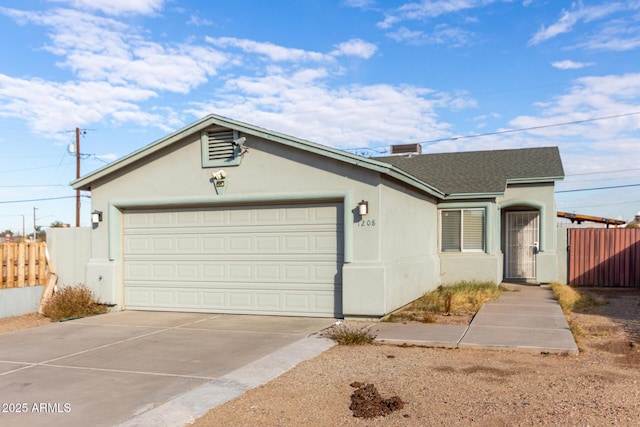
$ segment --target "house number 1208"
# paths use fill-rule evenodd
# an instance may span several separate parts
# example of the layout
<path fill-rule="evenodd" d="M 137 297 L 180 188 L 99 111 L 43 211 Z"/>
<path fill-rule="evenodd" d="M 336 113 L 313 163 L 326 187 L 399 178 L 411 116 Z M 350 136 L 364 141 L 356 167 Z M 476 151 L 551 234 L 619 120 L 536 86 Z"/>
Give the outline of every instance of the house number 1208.
<path fill-rule="evenodd" d="M 374 220 L 362 220 L 358 223 L 359 227 L 376 226 L 376 221 Z"/>

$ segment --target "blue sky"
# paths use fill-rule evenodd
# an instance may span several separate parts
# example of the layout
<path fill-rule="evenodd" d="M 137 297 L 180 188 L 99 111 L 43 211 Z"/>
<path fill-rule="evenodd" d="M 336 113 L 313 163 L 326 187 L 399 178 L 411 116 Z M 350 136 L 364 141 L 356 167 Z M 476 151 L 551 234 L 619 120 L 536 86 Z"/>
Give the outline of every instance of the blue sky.
<path fill-rule="evenodd" d="M 391 144 L 421 142 L 425 153 L 559 145 L 567 178 L 557 186 L 558 210 L 629 220 L 640 210 L 640 33 L 640 1 L 463 0 L 441 1 L 324 0 L 224 1 L 143 0 L 4 0 L 0 10 L 0 143 L 3 164 L 0 170 L 0 230 L 31 231 L 34 221 L 44 227 L 55 221 L 75 224 L 75 193 L 68 185 L 76 176 L 75 156 L 67 151 L 75 139 L 74 128 L 87 129 L 81 139 L 82 175 L 155 141 L 211 112 L 334 147 L 372 155 L 388 149 Z M 89 225 L 90 200 L 83 196 L 82 225 Z M 572 191 L 602 187 L 619 187 L 600 190 Z"/>

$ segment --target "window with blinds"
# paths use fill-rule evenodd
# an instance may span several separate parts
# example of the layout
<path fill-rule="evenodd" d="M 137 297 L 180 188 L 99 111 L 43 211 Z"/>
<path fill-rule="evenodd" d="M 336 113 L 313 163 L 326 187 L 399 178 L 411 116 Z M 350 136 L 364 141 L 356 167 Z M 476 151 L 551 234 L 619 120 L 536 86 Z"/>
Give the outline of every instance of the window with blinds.
<path fill-rule="evenodd" d="M 217 167 L 235 165 L 240 163 L 241 158 L 238 154 L 238 147 L 232 142 L 238 137 L 237 132 L 231 129 L 221 128 L 204 130 L 201 135 L 202 155 L 202 167 Z"/>
<path fill-rule="evenodd" d="M 485 247 L 485 209 L 460 209 L 458 210 L 441 210 L 441 252 L 484 251 Z"/>

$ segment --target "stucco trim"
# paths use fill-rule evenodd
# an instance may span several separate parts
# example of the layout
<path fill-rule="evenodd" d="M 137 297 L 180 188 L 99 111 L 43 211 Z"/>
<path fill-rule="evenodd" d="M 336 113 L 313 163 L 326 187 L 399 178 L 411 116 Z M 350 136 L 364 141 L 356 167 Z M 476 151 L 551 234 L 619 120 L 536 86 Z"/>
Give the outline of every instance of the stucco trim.
<path fill-rule="evenodd" d="M 119 200 L 109 201 L 109 233 L 108 244 L 109 260 L 113 261 L 122 259 L 122 215 L 126 209 L 143 208 L 175 208 L 200 207 L 243 204 L 278 203 L 313 201 L 321 202 L 326 201 L 341 201 L 343 205 L 343 233 L 344 245 L 343 263 L 352 263 L 353 257 L 353 232 L 354 212 L 353 197 L 350 190 L 345 191 L 306 193 L 266 193 L 232 196 L 227 196 L 223 198 L 200 197 L 194 198 L 179 198 L 170 200 L 162 199 L 149 199 Z"/>

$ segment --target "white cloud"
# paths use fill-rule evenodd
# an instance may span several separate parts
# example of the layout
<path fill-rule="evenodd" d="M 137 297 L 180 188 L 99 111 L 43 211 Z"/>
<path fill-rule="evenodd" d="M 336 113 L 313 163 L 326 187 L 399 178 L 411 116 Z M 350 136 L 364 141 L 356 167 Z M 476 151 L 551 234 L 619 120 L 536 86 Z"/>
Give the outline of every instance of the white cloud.
<path fill-rule="evenodd" d="M 589 63 L 577 62 L 570 60 L 564 60 L 562 61 L 557 61 L 552 63 L 551 65 L 555 68 L 556 68 L 564 70 L 573 69 L 579 69 L 587 67 L 594 65 L 594 63 Z"/>
<path fill-rule="evenodd" d="M 253 53 L 261 55 L 273 61 L 284 62 L 319 61 L 325 61 L 330 59 L 329 56 L 322 53 L 293 48 L 289 48 L 277 45 L 267 42 L 261 42 L 245 39 L 241 39 L 230 37 L 220 37 L 218 38 L 206 37 L 206 41 L 218 47 L 223 48 L 233 47 L 240 49 L 246 53 Z"/>
<path fill-rule="evenodd" d="M 348 7 L 358 8 L 362 8 L 363 9 L 368 8 L 374 5 L 375 4 L 375 0 L 344 0 L 344 5 Z"/>
<path fill-rule="evenodd" d="M 594 50 L 623 51 L 631 50 L 640 47 L 640 26 L 635 19 L 628 20 L 626 19 L 616 19 L 607 23 L 601 31 L 595 34 L 588 36 L 585 41 L 579 44 L 578 47 Z"/>
<path fill-rule="evenodd" d="M 59 9 L 50 13 L 25 12 L 5 9 L 4 13 L 17 19 L 50 28 L 49 37 L 51 41 L 45 48 L 51 53 L 64 58 L 58 65 L 71 71 L 82 80 L 92 80 L 107 81 L 115 85 L 135 85 L 143 88 L 184 93 L 207 81 L 208 77 L 217 74 L 217 68 L 228 61 L 224 55 L 209 47 L 203 47 L 184 44 L 166 45 L 145 40 L 135 29 L 113 19 L 98 17 L 78 11 Z"/>
<path fill-rule="evenodd" d="M 456 13 L 464 10 L 480 8 L 499 1 L 511 1 L 509 0 L 421 0 L 423 1 L 406 3 L 399 7 L 393 12 L 386 14 L 385 19 L 377 24 L 378 28 L 387 29 L 399 22 L 413 20 L 424 20 L 432 18 L 436 18 L 447 14 Z"/>
<path fill-rule="evenodd" d="M 187 23 L 188 25 L 199 26 L 213 26 L 214 22 L 208 19 L 202 18 L 196 15 L 191 15 Z"/>
<path fill-rule="evenodd" d="M 631 74 L 589 77 L 584 77 L 576 80 L 568 93 L 561 95 L 546 103 L 539 104 L 540 113 L 536 116 L 520 116 L 514 119 L 509 124 L 515 128 L 526 128 L 561 123 L 589 120 L 596 118 L 620 115 L 620 117 L 603 120 L 589 121 L 585 123 L 541 129 L 529 133 L 538 135 L 551 136 L 558 138 L 577 138 L 585 144 L 590 140 L 595 148 L 604 150 L 621 152 L 625 149 L 619 143 L 620 138 L 640 132 L 640 115 L 626 115 L 630 113 L 640 112 L 640 73 Z M 640 147 L 633 149 L 640 155 Z"/>
<path fill-rule="evenodd" d="M 208 102 L 196 104 L 189 112 L 197 118 L 212 112 L 255 124 L 263 127 L 335 147 L 348 148 L 368 146 L 386 148 L 397 141 L 414 142 L 441 137 L 448 133 L 448 125 L 437 118 L 439 109 L 466 108 L 474 102 L 463 96 L 455 96 L 409 85 L 396 86 L 383 84 L 373 85 L 351 85 L 332 88 L 325 81 L 332 76 L 323 69 L 307 69 L 292 73 L 287 71 L 262 77 L 240 77 L 229 80 L 223 89 L 217 92 L 214 99 Z"/>
<path fill-rule="evenodd" d="M 35 131 L 44 134 L 70 129 L 89 123 L 94 123 L 108 117 L 112 117 L 119 121 L 134 121 L 143 117 L 147 122 L 152 121 L 159 126 L 167 126 L 163 117 L 151 115 L 140 111 L 138 103 L 148 100 L 156 96 L 154 92 L 138 88 L 126 87 L 115 87 L 105 82 L 74 82 L 60 83 L 50 82 L 39 79 L 28 79 L 13 78 L 0 73 L 0 117 L 20 118 L 26 120 Z"/>
<path fill-rule="evenodd" d="M 542 27 L 529 41 L 529 45 L 535 45 L 553 38 L 561 34 L 570 32 L 576 24 L 580 21 L 587 23 L 599 19 L 603 18 L 627 8 L 628 7 L 618 2 L 598 6 L 586 7 L 581 3 L 575 4 L 573 11 L 563 11 L 559 20 L 547 27 Z"/>
<path fill-rule="evenodd" d="M 364 41 L 360 39 L 352 39 L 348 41 L 341 43 L 337 45 L 335 50 L 331 52 L 331 56 L 354 56 L 363 58 L 367 59 L 374 55 L 377 50 L 377 45 Z"/>
<path fill-rule="evenodd" d="M 452 47 L 460 47 L 469 44 L 473 38 L 473 34 L 457 27 L 451 27 L 445 24 L 438 24 L 431 33 L 427 33 L 420 31 L 412 31 L 405 27 L 401 27 L 397 30 L 393 32 L 387 33 L 387 36 L 397 41 L 417 45 L 446 45 Z"/>
<path fill-rule="evenodd" d="M 160 10 L 164 4 L 166 0 L 49 0 L 56 2 L 63 2 L 68 4 L 74 8 L 92 11 L 100 11 L 106 14 L 113 15 L 140 14 L 147 15 L 152 14 Z"/>

